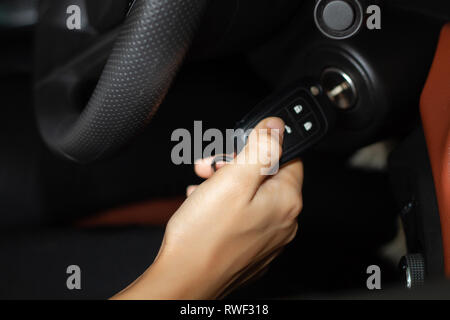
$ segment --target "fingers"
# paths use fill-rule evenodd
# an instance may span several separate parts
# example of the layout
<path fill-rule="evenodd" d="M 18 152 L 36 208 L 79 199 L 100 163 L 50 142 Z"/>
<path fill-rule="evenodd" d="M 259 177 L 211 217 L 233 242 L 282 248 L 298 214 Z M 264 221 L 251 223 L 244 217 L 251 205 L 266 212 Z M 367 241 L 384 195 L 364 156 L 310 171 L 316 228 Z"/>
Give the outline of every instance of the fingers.
<path fill-rule="evenodd" d="M 196 174 L 200 177 L 205 179 L 209 179 L 214 173 L 214 171 L 212 168 L 212 163 L 215 157 L 209 157 L 204 159 L 200 159 L 196 161 L 194 169 Z M 194 185 L 190 185 L 192 186 L 188 186 L 186 192 L 186 196 L 188 197 L 195 191 L 198 186 Z M 228 164 L 228 163 L 224 161 L 220 161 L 215 163 L 216 170 L 218 170 Z"/>
<path fill-rule="evenodd" d="M 273 180 L 277 180 L 290 186 L 295 187 L 296 191 L 301 192 L 304 178 L 304 170 L 302 161 L 300 159 L 296 159 L 291 161 L 283 166 L 279 171 L 277 175 L 273 176 Z"/>
<path fill-rule="evenodd" d="M 272 208 L 272 211 L 277 213 L 278 218 L 284 221 L 291 221 L 297 217 L 303 207 L 302 193 L 303 175 L 303 163 L 299 160 L 293 160 L 282 167 L 277 174 L 266 180 L 257 191 L 252 200 L 253 206 L 254 204 L 257 210 L 263 210 L 268 207 Z"/>
<path fill-rule="evenodd" d="M 210 178 L 214 173 L 214 171 L 211 166 L 212 162 L 213 161 L 215 157 L 209 157 L 204 159 L 200 159 L 196 161 L 194 169 L 196 174 L 200 177 L 206 179 Z M 226 165 L 227 163 L 223 161 L 216 163 L 216 169 L 219 169 Z"/>
<path fill-rule="evenodd" d="M 249 141 L 243 151 L 236 157 L 236 162 L 240 164 L 255 164 L 252 169 L 259 175 L 260 169 L 274 163 L 276 161 L 278 161 L 281 156 L 281 148 L 284 131 L 284 123 L 282 119 L 273 117 L 261 121 L 254 129 L 250 135 Z M 215 157 L 210 157 L 197 160 L 195 164 L 195 172 L 199 177 L 207 179 L 211 177 L 214 173 L 211 164 Z M 216 168 L 219 169 L 226 165 L 226 162 L 216 162 Z"/>
<path fill-rule="evenodd" d="M 268 181 L 267 185 L 275 183 L 284 187 L 278 189 L 280 199 L 284 199 L 285 203 L 287 206 L 287 219 L 295 219 L 299 214 L 303 208 L 302 188 L 303 182 L 303 163 L 299 160 L 294 160 L 285 165 L 276 176 L 273 177 L 274 180 Z"/>
<path fill-rule="evenodd" d="M 252 131 L 249 137 L 247 144 L 236 158 L 232 165 L 227 166 L 227 162 L 218 162 L 215 167 L 218 169 L 228 166 L 225 171 L 221 170 L 219 175 L 220 181 L 224 177 L 228 180 L 230 186 L 237 185 L 243 186 L 251 199 L 261 184 L 266 178 L 271 168 L 277 164 L 281 156 L 284 130 L 284 123 L 282 119 L 274 117 L 270 117 L 260 122 Z M 200 177 L 208 179 L 214 175 L 214 171 L 211 165 L 215 157 L 210 157 L 196 161 L 195 166 L 195 172 Z M 190 186 L 187 191 L 188 197 L 196 189 Z"/>
<path fill-rule="evenodd" d="M 198 186 L 196 185 L 191 185 L 187 187 L 186 192 L 186 197 L 188 197 L 195 191 Z"/>
<path fill-rule="evenodd" d="M 207 157 L 209 158 L 200 159 L 195 162 L 194 168 L 195 172 L 199 177 L 207 179 L 208 178 L 212 176 L 214 172 L 213 171 L 211 167 L 211 164 L 213 160 L 213 157 Z"/>

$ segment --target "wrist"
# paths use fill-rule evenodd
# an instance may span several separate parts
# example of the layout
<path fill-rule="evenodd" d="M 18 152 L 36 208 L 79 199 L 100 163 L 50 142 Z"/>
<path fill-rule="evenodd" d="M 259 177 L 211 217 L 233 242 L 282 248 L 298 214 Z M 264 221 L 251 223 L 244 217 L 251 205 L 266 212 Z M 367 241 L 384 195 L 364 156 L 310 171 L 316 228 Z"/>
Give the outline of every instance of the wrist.
<path fill-rule="evenodd" d="M 214 267 L 205 262 L 204 258 L 193 257 L 186 254 L 178 255 L 161 252 L 158 257 L 142 276 L 126 289 L 113 298 L 115 299 L 176 300 L 215 299 L 221 292 L 220 278 L 213 274 Z"/>

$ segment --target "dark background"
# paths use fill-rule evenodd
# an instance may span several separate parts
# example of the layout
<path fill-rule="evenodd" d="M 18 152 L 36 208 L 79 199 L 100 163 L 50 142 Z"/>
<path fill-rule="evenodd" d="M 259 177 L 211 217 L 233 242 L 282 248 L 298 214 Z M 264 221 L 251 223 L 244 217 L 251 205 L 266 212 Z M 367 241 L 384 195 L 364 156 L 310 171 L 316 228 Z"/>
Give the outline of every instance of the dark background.
<path fill-rule="evenodd" d="M 43 21 L 16 26 L 3 25 L 0 29 L 0 93 L 1 99 L 0 140 L 0 252 L 2 256 L 0 290 L 1 298 L 107 298 L 138 276 L 152 262 L 161 241 L 163 226 L 114 228 L 88 230 L 73 228 L 74 224 L 82 218 L 107 209 L 157 198 L 183 195 L 187 185 L 200 182 L 190 166 L 174 166 L 170 160 L 170 135 L 174 129 L 182 127 L 193 130 L 193 120 L 202 120 L 204 128 L 229 128 L 252 107 L 303 66 L 285 65 L 296 55 L 302 56 L 309 43 L 293 43 L 292 35 L 309 34 L 316 40 L 324 41 L 309 23 L 308 2 L 283 0 L 275 3 L 262 1 L 256 11 L 254 2 L 244 1 L 238 11 L 234 1 L 211 8 L 217 29 L 200 32 L 190 56 L 164 103 L 146 131 L 120 153 L 102 162 L 83 166 L 70 163 L 53 155 L 43 143 L 36 126 L 33 105 L 33 88 L 36 81 L 67 61 L 80 50 L 96 42 L 100 36 L 120 25 L 126 2 L 102 1 L 104 10 L 86 0 L 95 32 L 77 35 L 77 40 L 68 40 L 61 29 Z M 370 133 L 364 140 L 353 143 L 342 141 L 342 150 L 319 150 L 305 157 L 304 209 L 299 219 L 300 227 L 297 239 L 288 247 L 263 278 L 233 294 L 232 298 L 268 298 L 365 288 L 367 265 L 378 264 L 383 271 L 383 286 L 399 283 L 396 265 L 379 254 L 379 249 L 396 236 L 399 205 L 394 199 L 387 171 L 366 171 L 347 167 L 347 157 L 357 148 L 385 137 L 394 137 L 400 141 L 418 125 L 418 98 L 432 58 L 440 26 L 447 18 L 434 1 L 425 9 L 419 8 L 423 1 L 395 1 L 389 9 L 392 18 L 385 21 L 393 36 L 388 38 L 376 35 L 384 45 L 377 49 L 387 64 L 395 64 L 403 55 L 406 70 L 414 64 L 418 67 L 406 75 L 401 73 L 398 77 L 410 76 L 410 80 L 394 92 L 396 109 L 394 119 L 409 119 Z M 79 264 L 83 271 L 83 290 L 78 293 L 65 290 L 65 268 L 71 264 Z M 88 97 L 99 74 L 97 70 L 87 80 L 77 100 L 81 105 Z M 53 1 L 42 1 L 40 15 L 48 16 Z M 354 40 L 355 45 L 367 48 L 363 34 Z M 405 44 L 407 49 L 416 50 L 408 56 L 404 56 Z"/>

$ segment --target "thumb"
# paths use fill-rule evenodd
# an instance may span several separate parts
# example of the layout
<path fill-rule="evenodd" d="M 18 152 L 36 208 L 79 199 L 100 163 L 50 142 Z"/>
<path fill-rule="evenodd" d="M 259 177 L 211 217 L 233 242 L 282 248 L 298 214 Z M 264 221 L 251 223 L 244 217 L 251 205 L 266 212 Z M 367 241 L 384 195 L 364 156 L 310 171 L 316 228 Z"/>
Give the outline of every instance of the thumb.
<path fill-rule="evenodd" d="M 253 187 L 258 188 L 267 175 L 271 168 L 277 165 L 282 153 L 282 145 L 285 126 L 283 119 L 272 117 L 263 120 L 253 129 L 248 139 L 247 145 L 244 148 L 235 159 L 236 166 L 233 168 L 242 178 L 247 180 L 251 183 Z"/>

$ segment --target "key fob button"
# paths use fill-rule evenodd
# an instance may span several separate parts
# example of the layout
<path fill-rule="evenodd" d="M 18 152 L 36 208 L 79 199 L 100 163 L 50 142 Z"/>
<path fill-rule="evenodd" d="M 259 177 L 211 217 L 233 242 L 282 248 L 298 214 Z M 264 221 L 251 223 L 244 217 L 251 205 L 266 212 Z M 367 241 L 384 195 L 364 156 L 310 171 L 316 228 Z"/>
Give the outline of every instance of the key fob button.
<path fill-rule="evenodd" d="M 287 111 L 283 110 L 283 111 L 276 115 L 276 116 L 282 118 L 285 123 L 285 131 L 283 141 L 283 150 L 287 151 L 288 150 L 297 145 L 302 140 L 302 136 L 299 131 L 297 126 L 291 119 Z"/>
<path fill-rule="evenodd" d="M 321 95 L 316 96 L 312 96 L 310 92 L 311 82 L 305 81 L 287 88 L 283 91 L 279 91 L 272 96 L 267 98 L 258 105 L 238 123 L 237 128 L 247 129 L 255 126 L 259 121 L 270 116 L 281 117 L 285 123 L 285 131 L 283 141 L 283 153 L 280 161 L 281 165 L 297 157 L 301 156 L 316 145 L 326 134 L 329 130 L 330 126 L 330 121 L 334 120 L 333 113 L 330 108 L 325 96 Z"/>
<path fill-rule="evenodd" d="M 320 130 L 320 125 L 319 123 L 313 115 L 311 115 L 306 117 L 299 122 L 299 126 L 301 127 L 303 133 L 306 137 L 310 137 L 312 136 Z"/>
<path fill-rule="evenodd" d="M 299 119 L 311 113 L 311 109 L 306 101 L 302 99 L 299 99 L 294 102 L 291 105 L 288 109 L 289 112 L 294 119 Z"/>

